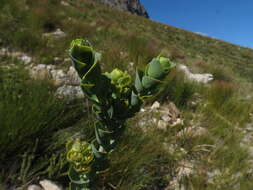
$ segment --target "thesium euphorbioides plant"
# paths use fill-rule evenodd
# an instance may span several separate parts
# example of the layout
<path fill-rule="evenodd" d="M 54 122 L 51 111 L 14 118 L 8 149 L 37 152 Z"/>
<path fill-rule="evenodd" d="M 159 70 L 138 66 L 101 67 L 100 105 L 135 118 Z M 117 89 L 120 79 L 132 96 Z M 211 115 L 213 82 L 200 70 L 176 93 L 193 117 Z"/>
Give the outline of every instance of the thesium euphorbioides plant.
<path fill-rule="evenodd" d="M 70 190 L 87 190 L 92 189 L 92 183 L 94 183 L 95 176 L 108 170 L 109 166 L 108 154 L 110 154 L 114 149 L 125 128 L 125 121 L 139 111 L 144 98 L 152 96 L 157 88 L 155 87 L 161 83 L 165 77 L 170 71 L 174 65 L 168 58 L 161 56 L 155 57 L 151 62 L 146 65 L 145 71 L 137 70 L 135 80 L 133 83 L 129 74 L 118 69 L 115 69 L 109 73 L 108 72 L 102 73 L 99 63 L 101 55 L 96 52 L 87 40 L 77 39 L 72 41 L 69 52 L 72 62 L 81 80 L 81 88 L 89 100 L 93 103 L 92 110 L 97 115 L 97 120 L 94 124 L 95 134 L 96 138 L 90 143 L 83 141 L 79 139 L 75 139 L 67 143 L 67 159 L 70 163 L 70 168 L 68 173 L 70 180 Z"/>

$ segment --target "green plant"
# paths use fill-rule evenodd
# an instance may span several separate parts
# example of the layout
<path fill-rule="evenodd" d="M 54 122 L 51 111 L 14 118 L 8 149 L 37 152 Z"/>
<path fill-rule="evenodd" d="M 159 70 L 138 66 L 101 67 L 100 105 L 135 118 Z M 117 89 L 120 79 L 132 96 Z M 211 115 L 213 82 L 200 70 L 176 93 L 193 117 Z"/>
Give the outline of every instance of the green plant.
<path fill-rule="evenodd" d="M 34 178 L 34 176 L 41 172 L 47 176 L 58 168 L 54 165 L 53 171 L 46 171 L 53 153 L 58 155 L 62 146 L 64 150 L 65 140 L 58 145 L 51 148 L 50 146 L 60 141 L 54 137 L 56 133 L 68 127 L 73 127 L 79 119 L 78 117 L 82 114 L 81 107 L 77 104 L 67 104 L 64 100 L 56 98 L 54 87 L 47 81 L 43 81 L 31 80 L 20 62 L 15 59 L 0 60 L 0 127 L 0 149 L 1 153 L 0 158 L 0 175 L 4 185 L 8 184 L 23 185 Z M 83 129 L 89 128 L 84 126 Z M 58 176 L 54 175 L 55 179 Z M 15 64 L 17 66 L 10 66 Z"/>
<path fill-rule="evenodd" d="M 94 125 L 96 138 L 91 143 L 85 142 L 78 138 L 70 141 L 66 144 L 67 154 L 67 160 L 71 163 L 68 174 L 71 181 L 70 186 L 70 190 L 87 189 L 91 188 L 92 181 L 96 176 L 98 174 L 106 172 L 109 167 L 109 162 L 108 155 L 113 151 L 125 129 L 125 121 L 129 118 L 133 117 L 140 109 L 144 98 L 152 96 L 157 90 L 156 86 L 162 82 L 166 75 L 170 72 L 173 65 L 168 58 L 161 56 L 152 59 L 152 61 L 146 66 L 145 71 L 137 70 L 134 85 L 131 84 L 132 80 L 129 74 L 118 69 L 114 69 L 111 73 L 106 72 L 102 73 L 100 68 L 99 61 L 101 57 L 100 54 L 94 51 L 90 43 L 87 40 L 77 39 L 72 41 L 69 52 L 72 62 L 82 81 L 81 86 L 88 99 L 93 103 L 93 112 L 97 115 L 97 120 Z"/>

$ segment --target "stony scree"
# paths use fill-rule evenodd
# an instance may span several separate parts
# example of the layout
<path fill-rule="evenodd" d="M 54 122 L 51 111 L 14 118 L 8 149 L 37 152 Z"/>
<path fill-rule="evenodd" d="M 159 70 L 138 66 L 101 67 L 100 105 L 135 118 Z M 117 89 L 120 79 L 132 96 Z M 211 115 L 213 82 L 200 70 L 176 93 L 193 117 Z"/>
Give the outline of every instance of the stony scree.
<path fill-rule="evenodd" d="M 161 130 L 166 131 L 168 127 L 176 127 L 183 126 L 184 122 L 181 116 L 180 112 L 176 106 L 173 102 L 169 102 L 168 104 L 161 106 L 159 102 L 155 101 L 152 106 L 148 106 L 144 108 L 141 109 L 139 114 L 140 114 L 142 118 L 138 123 L 140 127 L 144 130 L 144 132 L 147 130 L 146 127 L 152 125 L 157 126 L 157 128 Z"/>
<path fill-rule="evenodd" d="M 100 3 L 102 3 L 110 7 L 118 9 L 118 10 L 127 11 L 133 14 L 134 14 L 148 18 L 149 18 L 149 16 L 146 10 L 141 4 L 139 0 L 94 0 Z"/>

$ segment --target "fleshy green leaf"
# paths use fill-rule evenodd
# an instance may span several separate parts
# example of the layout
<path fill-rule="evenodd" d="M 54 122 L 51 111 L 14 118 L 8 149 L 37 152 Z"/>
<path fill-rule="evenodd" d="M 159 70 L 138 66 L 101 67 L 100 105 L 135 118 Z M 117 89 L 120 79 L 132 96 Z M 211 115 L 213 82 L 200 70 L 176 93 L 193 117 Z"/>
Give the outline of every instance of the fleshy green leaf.
<path fill-rule="evenodd" d="M 98 150 L 100 149 L 100 145 L 95 141 L 97 140 L 94 140 L 91 145 L 92 149 L 92 150 L 94 154 L 97 159 L 106 159 L 108 153 L 103 150 L 104 151 Z"/>
<path fill-rule="evenodd" d="M 135 87 L 139 94 L 142 90 L 143 92 L 143 86 L 141 81 L 143 76 L 143 72 L 142 72 L 138 70 L 136 70 L 135 85 Z"/>
<path fill-rule="evenodd" d="M 158 61 L 155 57 L 148 65 L 148 76 L 156 79 L 160 79 L 164 74 L 164 71 L 161 65 L 160 64 L 159 59 Z"/>
<path fill-rule="evenodd" d="M 144 76 L 142 79 L 142 84 L 145 89 L 148 89 L 154 86 L 157 82 L 154 78 L 149 78 L 151 77 Z"/>

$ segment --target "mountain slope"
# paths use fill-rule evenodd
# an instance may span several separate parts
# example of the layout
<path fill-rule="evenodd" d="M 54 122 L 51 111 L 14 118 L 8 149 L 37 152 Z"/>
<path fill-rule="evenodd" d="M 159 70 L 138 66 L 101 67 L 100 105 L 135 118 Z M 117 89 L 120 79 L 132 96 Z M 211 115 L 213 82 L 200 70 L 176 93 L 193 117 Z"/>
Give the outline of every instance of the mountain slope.
<path fill-rule="evenodd" d="M 80 37 L 87 37 L 96 47 L 110 55 L 111 53 L 118 59 L 117 62 L 143 62 L 155 54 L 158 54 L 161 49 L 165 49 L 177 59 L 188 64 L 203 63 L 202 65 L 212 65 L 227 66 L 234 71 L 244 77 L 253 80 L 253 66 L 252 62 L 253 56 L 253 52 L 251 49 L 238 46 L 222 41 L 199 35 L 177 28 L 168 25 L 164 25 L 147 19 L 105 7 L 92 1 L 86 0 L 66 1 L 67 5 L 58 0 L 50 2 L 46 0 L 36 3 L 30 0 L 17 2 L 4 0 L 1 7 L 0 20 L 0 34 L 2 43 L 5 47 L 8 46 L 27 51 L 40 57 L 45 56 L 66 56 L 62 51 L 66 49 L 67 45 L 73 38 Z M 63 39 L 53 43 L 42 37 L 42 33 L 55 30 L 56 28 L 60 28 L 67 34 Z M 127 52 L 124 58 L 120 55 L 120 52 Z M 137 61 L 137 56 L 141 57 Z M 109 61 L 114 63 L 114 59 Z"/>

